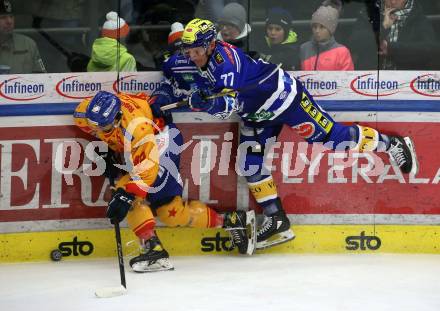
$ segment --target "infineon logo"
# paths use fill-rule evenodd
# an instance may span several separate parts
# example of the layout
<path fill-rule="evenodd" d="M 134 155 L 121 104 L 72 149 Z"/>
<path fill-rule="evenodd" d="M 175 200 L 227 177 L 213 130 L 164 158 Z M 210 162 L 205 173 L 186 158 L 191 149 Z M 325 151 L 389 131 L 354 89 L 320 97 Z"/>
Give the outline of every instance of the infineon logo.
<path fill-rule="evenodd" d="M 322 80 L 322 78 L 314 79 L 314 74 L 306 74 L 297 77 L 302 83 L 306 89 L 310 92 L 313 97 L 322 97 L 334 95 L 338 92 L 338 82 L 333 80 L 334 81 L 328 80 Z"/>
<path fill-rule="evenodd" d="M 120 92 L 132 93 L 143 92 L 148 92 L 150 93 L 159 87 L 160 82 L 155 82 L 141 81 L 137 79 L 137 75 L 130 75 L 122 77 L 113 83 L 113 89 L 115 93 Z M 119 81 L 119 85 L 118 84 Z M 118 89 L 119 86 L 119 90 Z"/>
<path fill-rule="evenodd" d="M 399 82 L 395 80 L 377 80 L 376 74 L 367 74 L 358 76 L 350 82 L 350 88 L 356 93 L 365 96 L 369 96 L 374 97 L 379 96 L 389 96 L 395 94 L 399 92 Z"/>
<path fill-rule="evenodd" d="M 431 74 L 426 74 L 424 75 L 418 76 L 410 82 L 410 87 L 412 91 L 418 94 L 423 96 L 434 97 L 440 97 L 440 79 L 437 75 Z"/>
<path fill-rule="evenodd" d="M 56 89 L 57 93 L 64 97 L 75 99 L 83 99 L 91 97 L 98 91 L 102 90 L 102 82 L 93 82 L 81 81 L 79 78 L 87 79 L 87 77 L 74 76 L 70 76 L 62 79 L 56 85 Z"/>
<path fill-rule="evenodd" d="M 44 84 L 23 78 L 23 77 L 18 76 L 4 80 L 0 83 L 0 96 L 10 100 L 17 101 L 28 101 L 37 99 L 43 97 L 45 94 L 45 88 Z"/>

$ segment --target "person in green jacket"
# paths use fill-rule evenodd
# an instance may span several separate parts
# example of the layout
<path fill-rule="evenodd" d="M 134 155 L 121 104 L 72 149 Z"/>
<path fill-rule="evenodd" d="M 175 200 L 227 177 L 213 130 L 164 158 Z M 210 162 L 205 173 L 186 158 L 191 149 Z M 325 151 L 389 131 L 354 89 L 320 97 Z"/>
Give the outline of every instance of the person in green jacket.
<path fill-rule="evenodd" d="M 107 19 L 102 28 L 101 37 L 95 40 L 93 44 L 91 58 L 87 66 L 87 72 L 110 71 L 115 71 L 119 70 L 124 72 L 137 71 L 135 58 L 128 52 L 125 46 L 118 42 L 118 26 L 119 28 L 119 39 L 126 37 L 129 32 L 129 27 L 125 20 L 119 17 L 116 12 L 108 12 L 105 19 Z M 118 62 L 118 44 L 119 46 L 119 65 Z"/>
<path fill-rule="evenodd" d="M 278 7 L 274 7 L 267 13 L 264 42 L 260 43 L 260 57 L 265 60 L 272 63 L 277 64 L 281 63 L 284 70 L 298 70 L 299 64 L 298 52 L 299 48 L 297 42 L 297 34 L 292 29 L 291 23 L 292 19 L 290 13 L 286 10 Z"/>

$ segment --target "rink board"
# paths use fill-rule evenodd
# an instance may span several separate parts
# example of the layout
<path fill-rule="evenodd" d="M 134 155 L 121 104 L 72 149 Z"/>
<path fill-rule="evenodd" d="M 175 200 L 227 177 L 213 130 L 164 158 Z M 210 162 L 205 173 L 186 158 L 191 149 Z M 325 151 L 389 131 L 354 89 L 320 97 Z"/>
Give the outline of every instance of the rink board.
<path fill-rule="evenodd" d="M 296 241 L 265 251 L 282 253 L 383 252 L 438 253 L 438 239 L 440 220 L 439 188 L 440 176 L 440 158 L 435 150 L 440 140 L 440 85 L 437 72 L 381 72 L 381 83 L 375 80 L 376 72 L 321 72 L 317 73 L 297 73 L 310 92 L 335 120 L 342 122 L 359 122 L 384 132 L 412 136 L 419 156 L 420 170 L 416 176 L 402 176 L 384 155 L 372 156 L 372 160 L 351 155 L 349 159 L 343 159 L 336 153 L 320 150 L 304 143 L 302 138 L 292 129 L 284 128 L 274 153 L 272 171 L 283 205 L 291 220 L 297 236 Z M 115 256 L 113 233 L 104 217 L 106 203 L 109 199 L 108 181 L 100 176 L 90 176 L 83 173 L 90 162 L 85 161 L 84 150 L 91 138 L 73 126 L 72 111 L 79 101 L 92 95 L 98 90 L 116 91 L 117 75 L 109 73 L 64 74 L 3 76 L 0 82 L 0 262 L 47 260 L 51 249 L 61 248 L 66 255 L 65 259 Z M 258 209 L 249 192 L 244 178 L 237 178 L 235 167 L 238 132 L 237 119 L 218 121 L 205 114 L 184 111 L 173 114 L 188 146 L 181 155 L 181 170 L 184 186 L 184 198 L 202 200 L 219 211 Z M 212 230 L 158 228 L 161 238 L 172 255 L 193 255 L 232 252 L 226 233 Z M 159 73 L 129 73 L 121 75 L 119 90 L 133 93 L 154 91 L 161 77 Z M 79 151 L 80 159 L 73 168 L 69 166 L 74 150 Z M 374 173 L 361 169 L 369 162 L 379 167 Z M 230 159 L 220 157 L 223 147 L 231 148 Z M 132 240 L 133 236 L 124 229 L 124 241 Z M 71 146 L 64 148 L 66 140 Z M 232 133 L 231 139 L 224 133 Z M 380 86 L 378 93 L 374 86 Z"/>
<path fill-rule="evenodd" d="M 332 225 L 328 226 L 316 225 L 299 225 L 291 227 L 295 231 L 296 237 L 293 241 L 262 251 L 258 251 L 257 254 L 274 253 L 380 253 L 421 253 L 440 254 L 440 226 L 399 226 L 383 225 L 379 226 L 369 225 Z M 116 256 L 114 233 L 110 228 L 106 230 L 91 230 L 48 232 L 14 233 L 0 235 L 0 262 L 41 261 L 48 261 L 50 252 L 55 249 L 59 249 L 63 254 L 63 260 L 111 257 Z M 171 256 L 202 255 L 220 255 L 229 254 L 239 256 L 236 249 L 232 247 L 227 233 L 220 229 L 165 228 L 161 228 L 156 231 Z M 136 239 L 128 229 L 122 229 L 122 235 L 124 254 L 129 257 L 138 254 L 137 243 L 127 243 Z"/>
<path fill-rule="evenodd" d="M 405 224 L 439 224 L 440 207 L 438 196 L 440 177 L 440 158 L 433 148 L 433 143 L 440 140 L 440 115 L 436 113 L 395 113 L 341 112 L 335 114 L 335 118 L 343 122 L 353 120 L 388 132 L 411 136 L 417 149 L 420 171 L 416 176 L 402 175 L 396 167 L 391 165 L 386 154 L 367 154 L 378 168 L 374 174 L 365 173 L 362 167 L 371 162 L 363 158 L 340 159 L 341 153 L 334 153 L 316 145 L 308 145 L 292 130 L 285 127 L 281 134 L 279 147 L 273 150 L 272 172 L 285 209 L 289 215 L 301 215 L 302 222 L 309 224 L 347 224 L 346 215 L 357 215 L 347 223 Z M 86 167 L 92 164 L 84 158 L 84 149 L 90 142 L 90 138 L 74 127 L 70 116 L 43 116 L 43 120 L 36 117 L 21 117 L 3 118 L 0 127 L 0 158 L 2 173 L 0 177 L 0 232 L 12 232 L 3 228 L 9 223 L 27 223 L 46 221 L 71 221 L 89 219 L 102 219 L 109 196 L 108 183 L 103 177 L 84 174 Z M 255 208 L 255 203 L 249 194 L 244 178 L 238 178 L 235 170 L 238 127 L 236 122 L 215 122 L 203 119 L 206 115 L 189 113 L 175 116 L 188 147 L 182 152 L 180 170 L 184 185 L 184 197 L 203 201 L 220 211 Z M 231 151 L 229 157 L 223 157 L 223 150 L 228 144 Z M 225 140 L 225 133 L 232 133 L 232 141 Z M 80 155 L 77 162 L 71 161 L 73 153 Z M 18 224 L 15 232 L 26 231 Z M 35 226 L 29 230 L 46 231 Z M 371 220 L 370 215 L 381 215 Z M 83 229 L 100 229 L 93 226 Z M 74 229 L 67 226 L 60 229 Z M 24 123 L 17 125 L 18 119 Z M 60 162 L 64 165 L 60 171 Z M 64 148 L 65 143 L 71 147 Z"/>

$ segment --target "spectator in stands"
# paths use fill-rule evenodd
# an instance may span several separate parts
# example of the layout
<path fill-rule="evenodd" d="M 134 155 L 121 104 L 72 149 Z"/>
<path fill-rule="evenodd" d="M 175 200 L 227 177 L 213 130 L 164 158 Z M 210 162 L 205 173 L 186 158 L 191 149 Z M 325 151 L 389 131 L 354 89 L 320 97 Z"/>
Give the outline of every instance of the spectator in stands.
<path fill-rule="evenodd" d="M 182 23 L 178 22 L 174 22 L 171 26 L 171 30 L 169 34 L 167 42 L 168 42 L 168 47 L 165 53 L 164 54 L 165 58 L 168 58 L 172 54 L 180 52 L 181 45 L 182 43 L 181 39 L 184 29 L 184 27 Z"/>
<path fill-rule="evenodd" d="M 311 40 L 301 45 L 300 51 L 301 70 L 355 70 L 349 49 L 335 41 L 334 34 L 337 27 L 339 15 L 342 5 L 341 1 L 337 0 L 325 1 L 312 15 L 311 23 L 313 36 Z"/>
<path fill-rule="evenodd" d="M 198 18 L 207 19 L 213 21 L 213 22 L 217 22 L 220 16 L 222 10 L 225 5 L 224 0 L 200 0 L 196 6 L 195 15 Z"/>
<path fill-rule="evenodd" d="M 219 28 L 218 26 L 219 31 L 217 39 L 224 41 L 238 47 L 242 49 L 246 52 L 248 52 L 248 44 L 249 34 L 251 31 L 251 26 L 247 22 L 247 15 L 246 11 L 244 7 L 238 3 L 228 3 L 223 9 L 220 17 L 218 21 Z"/>
<path fill-rule="evenodd" d="M 127 36 L 129 32 L 129 27 L 125 20 L 119 17 L 116 12 L 108 12 L 105 19 L 107 19 L 102 28 L 101 37 L 95 40 L 92 47 L 92 52 L 91 59 L 87 67 L 87 72 L 104 71 L 122 71 L 126 72 L 131 71 L 137 71 L 135 58 L 128 52 L 125 46 L 121 44 L 118 40 Z"/>
<path fill-rule="evenodd" d="M 382 0 L 381 12 L 382 16 L 381 29 L 381 34 L 379 50 L 380 60 L 380 68 L 390 70 L 433 69 L 439 67 L 438 53 L 439 48 L 435 38 L 435 34 L 432 26 L 425 15 L 421 6 L 416 0 Z"/>
<path fill-rule="evenodd" d="M 180 53 L 180 48 L 182 43 L 181 39 L 183 32 L 184 28 L 182 23 L 178 22 L 174 22 L 171 26 L 171 30 L 168 36 L 167 44 L 168 42 L 168 44 L 166 49 L 160 53 L 160 55 L 155 58 L 156 67 L 158 68 L 162 68 L 163 62 L 169 58 L 171 56 L 176 53 Z"/>
<path fill-rule="evenodd" d="M 282 8 L 271 8 L 266 19 L 264 42 L 259 50 L 260 54 L 260 57 L 267 61 L 277 64 L 282 63 L 282 68 L 286 70 L 295 70 L 299 64 L 297 38 L 297 34 L 292 30 L 291 25 L 292 18 L 289 12 Z"/>
<path fill-rule="evenodd" d="M 1 73 L 5 74 L 9 73 L 13 74 L 18 73 L 42 73 L 47 71 L 42 60 L 37 46 L 34 40 L 26 36 L 19 34 L 13 32 L 15 25 L 15 20 L 11 3 L 7 0 L 3 1 L 0 1 L 0 59 Z"/>
<path fill-rule="evenodd" d="M 81 0 L 34 0 L 25 2 L 28 7 L 33 17 L 32 26 L 41 34 L 41 38 L 36 38 L 39 45 L 42 55 L 45 60 L 50 60 L 47 64 L 47 72 L 85 71 L 87 58 L 86 55 L 89 49 L 84 43 L 83 33 L 79 31 L 74 31 L 75 28 L 82 26 L 82 20 L 85 18 L 87 11 L 86 7 L 87 1 Z M 83 57 L 79 64 L 71 64 L 76 61 L 69 58 L 79 56 Z M 48 31 L 45 29 L 57 29 L 54 31 Z M 69 29 L 69 32 L 65 32 L 64 29 Z"/>
<path fill-rule="evenodd" d="M 233 2 L 238 3 L 244 6 L 248 5 L 248 0 L 199 0 L 197 1 L 193 1 L 197 3 L 194 16 L 198 18 L 210 20 L 211 21 L 217 23 L 220 17 L 223 7 L 227 4 Z"/>

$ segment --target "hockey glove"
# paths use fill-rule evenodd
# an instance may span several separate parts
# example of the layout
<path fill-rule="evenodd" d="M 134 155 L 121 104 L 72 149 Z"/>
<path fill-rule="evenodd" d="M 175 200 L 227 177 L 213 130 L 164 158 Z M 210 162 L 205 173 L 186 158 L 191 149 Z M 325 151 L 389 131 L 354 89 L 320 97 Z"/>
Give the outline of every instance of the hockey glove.
<path fill-rule="evenodd" d="M 111 200 L 108 204 L 106 215 L 110 220 L 113 225 L 116 222 L 121 222 L 125 218 L 133 203 L 135 196 L 126 192 L 123 188 L 118 188 L 114 193 Z"/>
<path fill-rule="evenodd" d="M 188 101 L 188 103 L 191 109 L 195 111 L 205 111 L 210 108 L 211 105 L 210 105 L 208 97 L 212 95 L 212 92 L 208 90 L 197 90 L 190 94 Z"/>
<path fill-rule="evenodd" d="M 154 117 L 159 118 L 164 118 L 166 122 L 169 119 L 171 119 L 168 123 L 172 122 L 171 115 L 170 111 L 162 111 L 161 108 L 163 106 L 170 103 L 170 102 L 165 96 L 161 95 L 157 95 L 150 99 L 150 107 L 152 111 Z"/>
<path fill-rule="evenodd" d="M 101 153 L 100 152 L 100 156 L 105 160 L 105 170 L 103 175 L 108 178 L 111 179 L 116 179 L 120 173 L 120 169 L 115 166 L 114 164 L 119 164 L 120 162 L 118 158 L 118 155 L 113 150 L 109 148 L 107 152 Z"/>

